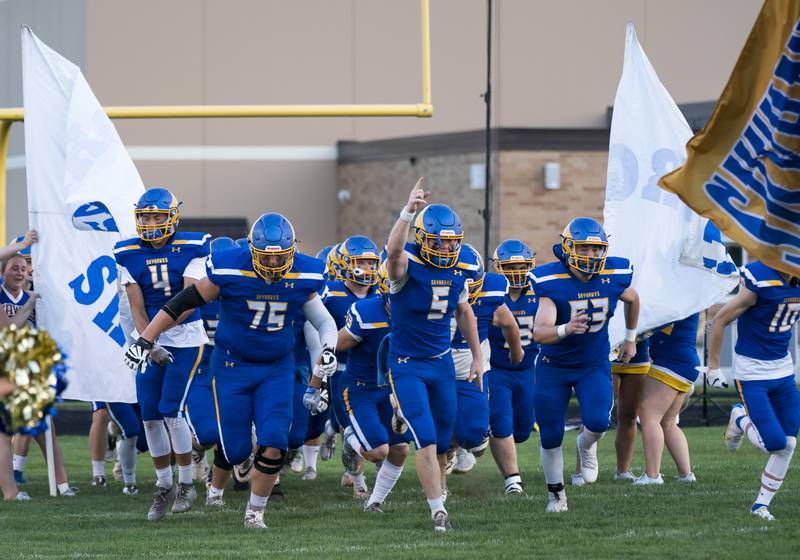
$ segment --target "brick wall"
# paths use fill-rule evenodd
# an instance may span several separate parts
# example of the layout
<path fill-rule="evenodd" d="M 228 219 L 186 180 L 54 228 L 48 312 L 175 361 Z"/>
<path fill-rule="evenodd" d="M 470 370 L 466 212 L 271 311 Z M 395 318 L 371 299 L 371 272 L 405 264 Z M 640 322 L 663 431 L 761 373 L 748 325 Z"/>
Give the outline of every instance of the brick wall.
<path fill-rule="evenodd" d="M 607 159 L 607 151 L 536 151 L 503 151 L 495 156 L 494 168 L 495 180 L 493 229 L 490 245 L 492 251 L 500 239 L 514 237 L 522 239 L 538 254 L 537 260 L 542 263 L 553 260 L 551 247 L 570 218 L 585 215 L 602 219 Z M 425 176 L 432 202 L 445 202 L 457 210 L 464 226 L 466 240 L 483 252 L 483 219 L 480 213 L 484 205 L 484 191 L 469 189 L 469 165 L 484 162 L 483 153 L 463 154 L 339 164 L 338 170 L 338 188 L 350 190 L 351 200 L 338 205 L 338 241 L 354 234 L 367 234 L 379 245 L 384 242 L 411 188 L 419 176 Z M 561 189 L 553 191 L 546 190 L 543 185 L 543 167 L 546 162 L 558 162 L 561 166 Z"/>

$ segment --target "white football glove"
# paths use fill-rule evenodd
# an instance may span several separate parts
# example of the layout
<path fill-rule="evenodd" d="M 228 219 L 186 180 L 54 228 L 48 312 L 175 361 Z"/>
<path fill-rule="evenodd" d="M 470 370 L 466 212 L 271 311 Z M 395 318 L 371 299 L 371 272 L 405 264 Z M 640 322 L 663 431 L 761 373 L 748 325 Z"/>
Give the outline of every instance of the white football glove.
<path fill-rule="evenodd" d="M 123 360 L 126 366 L 135 372 L 141 372 L 145 369 L 148 358 L 153 347 L 153 343 L 141 337 L 137 341 L 130 345 L 125 353 Z"/>
<path fill-rule="evenodd" d="M 391 426 L 394 433 L 401 435 L 405 434 L 408 430 L 408 426 L 398 413 L 398 409 L 397 402 L 395 398 L 394 394 L 390 394 L 390 402 L 393 410 L 393 414 L 391 422 Z"/>
<path fill-rule="evenodd" d="M 329 348 L 324 348 L 321 352 L 319 369 L 320 373 L 327 377 L 327 376 L 331 376 L 336 373 L 337 367 L 337 360 L 334 352 Z"/>
<path fill-rule="evenodd" d="M 728 388 L 728 382 L 726 377 L 722 372 L 720 368 L 711 369 L 705 366 L 700 366 L 696 368 L 700 373 L 705 375 L 706 377 L 707 384 L 712 387 L 723 388 Z"/>
<path fill-rule="evenodd" d="M 155 364 L 159 366 L 164 366 L 168 364 L 173 362 L 173 355 L 169 351 L 157 344 L 155 344 L 151 350 L 149 356 L 150 362 Z"/>
<path fill-rule="evenodd" d="M 313 415 L 318 413 L 322 398 L 321 390 L 318 388 L 308 386 L 303 397 L 303 404 L 307 411 Z"/>

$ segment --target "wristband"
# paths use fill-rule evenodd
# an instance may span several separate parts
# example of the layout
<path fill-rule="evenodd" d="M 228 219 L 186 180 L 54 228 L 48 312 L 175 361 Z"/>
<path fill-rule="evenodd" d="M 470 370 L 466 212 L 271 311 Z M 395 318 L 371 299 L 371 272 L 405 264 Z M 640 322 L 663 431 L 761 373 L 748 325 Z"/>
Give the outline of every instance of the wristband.
<path fill-rule="evenodd" d="M 399 219 L 405 222 L 410 223 L 412 222 L 414 218 L 416 213 L 414 212 L 408 212 L 404 206 L 399 216 Z"/>
<path fill-rule="evenodd" d="M 327 376 L 323 373 L 318 365 L 314 365 L 313 369 L 312 370 L 312 376 L 320 379 L 324 381 L 325 380 Z"/>
<path fill-rule="evenodd" d="M 637 332 L 635 328 L 634 329 L 630 329 L 626 328 L 625 333 L 625 341 L 628 342 L 635 342 L 637 337 Z"/>
<path fill-rule="evenodd" d="M 562 324 L 557 326 L 557 336 L 561 339 L 565 338 L 567 335 L 567 324 Z"/>

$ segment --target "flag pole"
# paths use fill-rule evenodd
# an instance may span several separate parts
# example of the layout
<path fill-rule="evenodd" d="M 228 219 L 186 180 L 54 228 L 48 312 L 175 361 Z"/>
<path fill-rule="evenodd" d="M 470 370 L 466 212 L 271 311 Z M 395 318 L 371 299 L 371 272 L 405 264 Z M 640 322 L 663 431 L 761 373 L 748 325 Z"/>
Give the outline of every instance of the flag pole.
<path fill-rule="evenodd" d="M 45 433 L 46 460 L 48 473 L 48 477 L 50 496 L 54 497 L 57 496 L 57 486 L 55 469 L 54 450 L 54 441 L 52 417 L 48 416 L 46 420 L 47 429 Z"/>

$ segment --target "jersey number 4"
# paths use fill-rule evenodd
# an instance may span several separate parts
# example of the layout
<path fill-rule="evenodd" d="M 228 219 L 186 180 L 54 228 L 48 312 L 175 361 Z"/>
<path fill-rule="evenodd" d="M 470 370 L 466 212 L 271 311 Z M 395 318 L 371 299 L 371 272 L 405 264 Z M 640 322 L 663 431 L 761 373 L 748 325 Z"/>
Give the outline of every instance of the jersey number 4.
<path fill-rule="evenodd" d="M 270 302 L 255 300 L 247 300 L 247 304 L 249 309 L 256 312 L 249 326 L 252 329 L 262 329 L 262 320 L 265 314 L 267 315 L 265 330 L 269 332 L 277 331 L 283 329 L 285 320 L 285 313 L 287 309 L 287 302 Z"/>
<path fill-rule="evenodd" d="M 769 332 L 777 332 L 782 333 L 790 330 L 800 315 L 800 303 L 792 303 L 784 304 L 779 304 L 776 312 L 770 324 Z"/>
<path fill-rule="evenodd" d="M 595 298 L 579 300 L 573 300 L 569 301 L 571 312 L 571 318 L 575 316 L 580 312 L 589 313 L 589 318 L 590 319 L 588 332 L 592 333 L 600 331 L 606 322 L 609 309 L 609 302 L 607 297 L 605 298 Z M 589 311 L 589 302 L 593 308 L 590 314 Z"/>
<path fill-rule="evenodd" d="M 164 296 L 168 297 L 172 295 L 172 293 L 169 276 L 168 265 L 166 264 L 159 265 L 149 265 L 148 268 L 151 274 L 151 281 L 154 288 L 163 288 L 164 292 Z"/>

